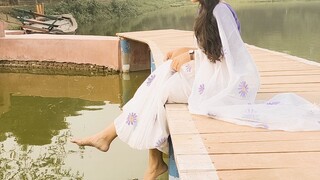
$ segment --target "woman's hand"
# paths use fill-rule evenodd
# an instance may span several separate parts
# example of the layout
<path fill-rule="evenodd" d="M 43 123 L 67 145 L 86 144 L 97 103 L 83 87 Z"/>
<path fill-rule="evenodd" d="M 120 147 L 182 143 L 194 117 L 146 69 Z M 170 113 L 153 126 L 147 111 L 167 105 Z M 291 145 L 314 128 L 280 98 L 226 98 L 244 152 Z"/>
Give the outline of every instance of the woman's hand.
<path fill-rule="evenodd" d="M 188 51 L 191 50 L 195 50 L 195 48 L 183 47 L 182 48 L 178 48 L 170 51 L 168 52 L 167 53 L 165 59 L 165 60 L 172 59 L 184 53 L 190 52 Z"/>
<path fill-rule="evenodd" d="M 182 65 L 190 61 L 191 61 L 190 55 L 189 52 L 184 52 L 186 53 L 183 53 L 173 58 L 170 59 L 172 59 L 171 68 L 176 71 L 179 72 L 181 68 Z"/>

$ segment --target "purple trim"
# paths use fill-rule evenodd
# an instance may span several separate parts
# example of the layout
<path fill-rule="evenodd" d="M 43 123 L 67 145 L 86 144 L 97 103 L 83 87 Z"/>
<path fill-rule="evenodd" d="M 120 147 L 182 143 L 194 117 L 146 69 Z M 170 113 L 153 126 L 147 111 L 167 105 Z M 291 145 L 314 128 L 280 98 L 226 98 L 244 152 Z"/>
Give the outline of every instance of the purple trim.
<path fill-rule="evenodd" d="M 241 31 L 241 27 L 240 22 L 236 13 L 230 5 L 224 2 L 224 3 L 229 9 L 232 13 L 237 25 L 237 27 L 240 33 Z"/>

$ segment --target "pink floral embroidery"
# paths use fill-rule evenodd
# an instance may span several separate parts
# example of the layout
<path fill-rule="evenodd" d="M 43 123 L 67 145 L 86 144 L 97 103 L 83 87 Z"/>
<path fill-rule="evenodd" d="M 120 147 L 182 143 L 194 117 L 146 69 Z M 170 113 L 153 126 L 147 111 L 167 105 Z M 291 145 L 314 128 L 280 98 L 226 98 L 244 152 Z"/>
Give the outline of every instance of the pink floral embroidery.
<path fill-rule="evenodd" d="M 205 88 L 204 84 L 200 84 L 199 88 L 198 89 L 199 94 L 202 95 L 205 89 Z"/>
<path fill-rule="evenodd" d="M 245 98 L 247 95 L 249 90 L 248 83 L 247 85 L 246 81 L 241 81 L 238 88 L 239 92 L 239 95 L 243 98 Z"/>
<path fill-rule="evenodd" d="M 137 114 L 135 113 L 129 113 L 129 115 L 127 117 L 126 123 L 129 125 L 135 125 L 137 122 Z"/>
<path fill-rule="evenodd" d="M 153 73 L 153 75 L 150 75 L 147 80 L 147 86 L 150 86 L 152 82 L 155 78 L 156 77 Z"/>
<path fill-rule="evenodd" d="M 156 148 L 158 148 L 162 146 L 167 140 L 167 138 L 164 138 L 164 137 L 160 139 L 156 142 Z"/>

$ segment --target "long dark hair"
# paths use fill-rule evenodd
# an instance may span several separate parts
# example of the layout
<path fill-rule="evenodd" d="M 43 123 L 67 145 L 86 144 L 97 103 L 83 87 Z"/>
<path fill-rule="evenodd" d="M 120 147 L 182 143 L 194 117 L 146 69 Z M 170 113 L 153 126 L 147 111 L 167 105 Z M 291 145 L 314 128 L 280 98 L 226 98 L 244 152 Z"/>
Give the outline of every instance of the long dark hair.
<path fill-rule="evenodd" d="M 213 62 L 219 61 L 222 56 L 223 56 L 221 39 L 220 39 L 218 27 L 216 19 L 213 15 L 213 10 L 215 7 L 219 2 L 219 0 L 199 0 L 200 5 L 198 17 L 196 18 L 194 26 L 194 32 L 197 39 L 198 45 L 201 50 L 205 53 L 210 61 Z"/>

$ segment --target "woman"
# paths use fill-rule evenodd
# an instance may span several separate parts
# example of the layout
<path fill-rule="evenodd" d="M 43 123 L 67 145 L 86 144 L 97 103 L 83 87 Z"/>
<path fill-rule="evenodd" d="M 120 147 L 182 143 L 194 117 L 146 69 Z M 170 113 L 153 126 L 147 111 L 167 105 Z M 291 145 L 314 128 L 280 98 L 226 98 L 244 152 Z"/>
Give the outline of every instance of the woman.
<path fill-rule="evenodd" d="M 162 152 L 167 153 L 168 149 L 167 139 L 169 134 L 165 114 L 164 104 L 173 102 L 188 103 L 190 113 L 206 115 L 240 124 L 272 129 L 295 130 L 309 130 L 320 129 L 319 117 L 320 111 L 301 98 L 294 95 L 281 95 L 263 104 L 254 105 L 255 98 L 260 85 L 258 71 L 239 34 L 239 25 L 236 15 L 228 4 L 216 0 L 191 0 L 200 4 L 199 14 L 195 22 L 194 30 L 199 48 L 194 53 L 195 61 L 191 61 L 188 49 L 181 49 L 168 53 L 169 60 L 164 63 L 153 72 L 138 89 L 134 96 L 123 108 L 122 114 L 110 125 L 99 133 L 87 138 L 71 141 L 79 145 L 95 147 L 102 151 L 108 151 L 110 144 L 117 136 L 132 147 L 138 149 L 149 149 L 149 163 L 143 179 L 154 179 L 167 170 L 167 166 L 162 159 Z M 311 120 L 307 126 L 295 126 L 279 123 L 263 118 L 256 113 L 263 113 L 271 111 L 274 117 L 283 118 L 282 111 L 292 105 L 285 102 L 300 102 L 303 106 L 297 107 L 303 110 L 293 118 L 292 122 L 311 110 L 315 110 L 314 116 L 310 115 Z M 282 107 L 283 101 L 285 105 Z"/>

